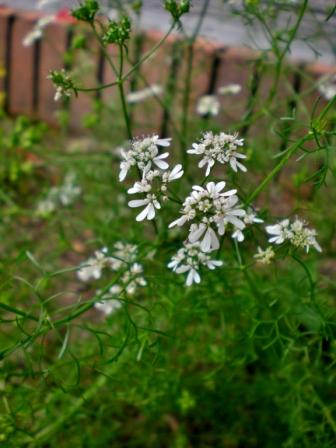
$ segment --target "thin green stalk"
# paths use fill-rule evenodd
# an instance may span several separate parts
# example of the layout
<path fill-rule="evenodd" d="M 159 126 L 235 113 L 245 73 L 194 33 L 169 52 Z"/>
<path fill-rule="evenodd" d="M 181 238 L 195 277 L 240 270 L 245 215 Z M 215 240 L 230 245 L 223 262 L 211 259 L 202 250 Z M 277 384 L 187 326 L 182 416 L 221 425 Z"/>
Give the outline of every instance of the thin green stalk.
<path fill-rule="evenodd" d="M 167 32 L 152 49 L 147 52 L 144 57 L 137 62 L 123 77 L 123 81 L 125 80 L 147 60 L 153 55 L 156 51 L 165 41 L 171 33 L 175 26 L 176 22 L 173 22 L 173 23 Z"/>
<path fill-rule="evenodd" d="M 192 35 L 190 39 L 188 39 L 187 52 L 187 69 L 185 78 L 184 83 L 184 92 L 182 104 L 182 113 L 181 132 L 182 138 L 180 147 L 181 151 L 182 159 L 185 171 L 187 170 L 188 162 L 187 152 L 185 147 L 188 140 L 188 126 L 189 108 L 190 98 L 192 79 L 192 74 L 194 51 L 194 43 L 198 35 L 204 19 L 206 15 L 210 0 L 205 0 L 199 18 Z"/>
<path fill-rule="evenodd" d="M 284 57 L 286 56 L 290 48 L 290 47 L 296 36 L 299 28 L 302 21 L 308 4 L 308 0 L 304 0 L 301 8 L 296 22 L 293 28 L 290 33 L 288 40 L 284 48 L 280 53 L 277 59 L 275 70 L 276 70 L 275 75 L 274 81 L 267 101 L 268 104 L 271 104 L 275 95 L 276 94 L 279 82 L 282 71 L 282 65 Z"/>
<path fill-rule="evenodd" d="M 280 161 L 265 178 L 258 186 L 249 196 L 246 200 L 245 203 L 246 206 L 250 204 L 264 189 L 267 185 L 276 175 L 286 164 L 287 162 L 298 149 L 302 144 L 311 139 L 312 139 L 312 135 L 306 135 L 297 142 L 290 146 L 283 157 Z"/>
<path fill-rule="evenodd" d="M 63 412 L 54 422 L 44 428 L 35 435 L 34 439 L 34 443 L 37 442 L 41 443 L 46 440 L 67 422 L 70 421 L 71 417 L 87 402 L 89 401 L 96 395 L 97 391 L 105 385 L 108 377 L 103 375 L 100 375 L 95 383 L 89 388 L 83 392 L 82 396 L 77 399 L 67 412 Z"/>
<path fill-rule="evenodd" d="M 126 101 L 124 89 L 123 73 L 124 61 L 123 46 L 119 44 L 119 69 L 118 88 L 120 96 L 122 107 L 125 122 L 127 131 L 127 134 L 130 141 L 133 137 L 130 117 L 128 111 Z"/>

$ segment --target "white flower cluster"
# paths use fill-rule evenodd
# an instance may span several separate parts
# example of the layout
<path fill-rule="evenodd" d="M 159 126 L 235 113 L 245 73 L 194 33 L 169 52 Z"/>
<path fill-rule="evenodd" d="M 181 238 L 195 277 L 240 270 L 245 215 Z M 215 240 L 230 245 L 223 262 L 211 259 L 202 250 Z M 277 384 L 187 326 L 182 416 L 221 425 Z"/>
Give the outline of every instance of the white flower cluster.
<path fill-rule="evenodd" d="M 129 170 L 133 167 L 137 167 L 141 173 L 145 173 L 151 169 L 154 166 L 162 170 L 168 169 L 169 165 L 164 161 L 169 155 L 168 151 L 160 155 L 158 146 L 166 147 L 170 147 L 171 138 L 161 139 L 156 135 L 139 139 L 133 140 L 131 143 L 131 148 L 127 151 L 122 150 L 121 153 L 122 159 L 120 166 L 119 180 L 122 181 L 126 178 Z"/>
<path fill-rule="evenodd" d="M 199 186 L 193 186 L 191 194 L 185 200 L 181 212 L 182 216 L 170 224 L 169 227 L 182 226 L 188 222 L 192 222 L 189 228 L 189 235 L 188 239 L 191 244 L 200 241 L 200 247 L 205 252 L 209 252 L 219 249 L 220 245 L 218 235 L 224 235 L 228 227 L 231 229 L 233 238 L 235 238 L 239 241 L 243 241 L 244 237 L 243 232 L 246 226 L 244 219 L 249 216 L 248 221 L 256 222 L 260 221 L 254 215 L 248 216 L 245 210 L 238 204 L 239 199 L 236 194 L 238 190 L 230 190 L 223 193 L 226 183 L 223 181 L 217 183 L 211 182 L 207 183 L 206 188 Z"/>
<path fill-rule="evenodd" d="M 179 249 L 176 255 L 174 255 L 168 265 L 174 272 L 178 273 L 187 273 L 186 281 L 186 285 L 190 286 L 194 283 L 200 283 L 201 279 L 199 272 L 200 267 L 204 266 L 211 270 L 213 270 L 223 265 L 223 262 L 219 260 L 212 260 L 209 255 L 203 251 L 199 242 L 194 243 L 190 243 L 186 242 L 183 247 Z"/>
<path fill-rule="evenodd" d="M 94 255 L 80 265 L 80 267 L 77 273 L 78 278 L 82 281 L 86 282 L 92 279 L 97 279 L 101 278 L 102 272 L 105 268 L 110 268 L 112 271 L 113 269 L 115 259 L 107 255 L 108 250 L 106 247 L 102 249 L 94 252 Z"/>
<path fill-rule="evenodd" d="M 122 301 L 115 297 L 121 297 L 124 293 L 129 296 L 134 295 L 138 287 L 143 287 L 147 285 L 146 281 L 143 276 L 143 268 L 141 264 L 137 263 L 133 263 L 123 274 L 120 279 L 120 283 L 112 286 L 107 293 L 102 296 L 100 301 L 95 303 L 95 308 L 102 312 L 106 315 L 109 315 L 116 311 L 122 307 Z M 97 291 L 97 295 L 101 292 Z"/>
<path fill-rule="evenodd" d="M 130 295 L 134 295 L 138 287 L 146 286 L 146 281 L 143 275 L 143 266 L 137 262 L 138 252 L 137 246 L 121 242 L 116 242 L 113 247 L 112 256 L 106 247 L 94 253 L 88 260 L 81 264 L 77 274 L 79 279 L 86 282 L 92 279 L 97 279 L 101 278 L 104 268 L 114 272 L 123 272 L 119 279 L 119 283 L 112 286 L 107 293 L 103 295 L 100 301 L 95 304 L 95 307 L 106 314 L 110 314 L 121 306 L 120 300 L 115 299 L 116 296 L 120 297 L 123 294 Z"/>
<path fill-rule="evenodd" d="M 42 217 L 45 217 L 56 210 L 57 208 L 62 206 L 65 207 L 70 205 L 75 202 L 75 201 L 81 193 L 81 188 L 75 184 L 75 179 L 74 174 L 70 173 L 66 175 L 64 181 L 62 185 L 57 187 L 52 187 L 49 191 L 46 198 L 38 203 L 36 214 Z"/>
<path fill-rule="evenodd" d="M 258 251 L 254 256 L 254 257 L 258 263 L 265 264 L 270 264 L 273 259 L 274 259 L 275 255 L 275 253 L 272 247 L 270 246 L 263 250 L 262 248 L 258 247 Z"/>
<path fill-rule="evenodd" d="M 199 98 L 199 99 L 197 103 L 196 110 L 198 114 L 204 117 L 208 116 L 209 115 L 214 116 L 218 115 L 218 114 L 220 110 L 220 103 L 216 95 L 204 95 Z"/>
<path fill-rule="evenodd" d="M 145 206 L 145 208 L 137 215 L 136 220 L 141 221 L 145 219 L 150 220 L 154 219 L 156 213 L 156 209 L 161 209 L 161 201 L 167 201 L 168 199 L 167 192 L 168 194 L 168 183 L 169 183 L 182 177 L 183 173 L 182 165 L 178 164 L 171 170 L 165 171 L 157 170 L 157 169 L 144 172 L 142 180 L 135 183 L 128 191 L 129 194 L 136 194 L 141 193 L 145 194 L 145 198 L 133 200 L 127 204 L 132 208 Z"/>
<path fill-rule="evenodd" d="M 246 155 L 237 152 L 238 147 L 244 146 L 244 139 L 239 139 L 237 134 L 230 135 L 223 132 L 215 134 L 211 131 L 205 133 L 199 142 L 192 144 L 192 148 L 187 151 L 188 153 L 203 156 L 198 165 L 200 169 L 206 166 L 206 171 L 205 175 L 208 176 L 216 161 L 223 164 L 229 163 L 232 169 L 236 172 L 240 169 L 241 171 L 246 172 L 246 167 L 237 159 L 245 159 Z"/>
<path fill-rule="evenodd" d="M 171 138 L 161 139 L 156 135 L 132 141 L 130 150 L 126 152 L 122 149 L 121 154 L 123 159 L 120 164 L 119 180 L 123 181 L 131 167 L 137 167 L 141 179 L 135 182 L 133 186 L 128 191 L 129 194 L 145 194 L 144 198 L 130 201 L 128 204 L 131 208 L 145 207 L 136 217 L 136 221 L 150 220 L 154 219 L 157 209 L 161 208 L 162 202 L 168 200 L 168 185 L 169 183 L 182 177 L 183 173 L 182 165 L 178 164 L 172 169 L 168 171 L 169 165 L 165 160 L 169 155 L 168 151 L 159 155 L 159 146 L 166 147 L 170 146 Z"/>
<path fill-rule="evenodd" d="M 266 231 L 272 236 L 268 239 L 270 243 L 278 244 L 278 245 L 288 241 L 294 246 L 298 248 L 305 248 L 308 254 L 311 245 L 313 247 L 319 252 L 323 251 L 322 250 L 316 239 L 317 234 L 316 230 L 312 229 L 308 227 L 306 222 L 297 218 L 292 222 L 288 219 L 283 220 L 277 224 L 268 226 L 266 226 Z"/>

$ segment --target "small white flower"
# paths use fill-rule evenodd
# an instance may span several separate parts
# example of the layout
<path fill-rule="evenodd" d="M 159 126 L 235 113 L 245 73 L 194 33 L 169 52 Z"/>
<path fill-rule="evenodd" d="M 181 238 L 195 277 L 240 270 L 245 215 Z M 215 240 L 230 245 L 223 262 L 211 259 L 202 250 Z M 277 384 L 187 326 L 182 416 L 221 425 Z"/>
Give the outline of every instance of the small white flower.
<path fill-rule="evenodd" d="M 133 200 L 128 203 L 128 204 L 131 208 L 135 208 L 145 206 L 145 207 L 142 212 L 141 212 L 137 215 L 136 220 L 139 222 L 145 220 L 145 219 L 150 220 L 154 219 L 156 211 L 156 209 L 160 209 L 162 207 L 161 206 L 155 195 L 150 194 L 144 199 Z"/>
<path fill-rule="evenodd" d="M 257 248 L 258 252 L 254 255 L 254 257 L 258 263 L 265 264 L 270 264 L 273 259 L 274 259 L 275 255 L 275 253 L 272 247 L 270 246 L 264 250 L 259 247 Z"/>
<path fill-rule="evenodd" d="M 261 223 L 265 222 L 262 219 L 258 218 L 256 214 L 253 210 L 252 208 L 249 208 L 246 213 L 243 217 L 244 224 L 247 226 L 251 225 L 255 223 Z M 236 230 L 232 233 L 232 238 L 238 240 L 236 241 L 240 242 L 244 241 L 245 237 L 243 232 L 242 229 L 237 226 Z"/>
<path fill-rule="evenodd" d="M 246 213 L 245 218 L 244 216 L 244 221 L 246 225 L 256 223 L 262 223 L 264 222 L 262 219 L 258 218 L 256 214 L 252 208 L 249 208 Z"/>
<path fill-rule="evenodd" d="M 204 95 L 198 100 L 196 108 L 197 113 L 202 116 L 207 116 L 209 115 L 214 116 L 218 115 L 220 108 L 220 103 L 218 99 L 215 95 Z"/>
<path fill-rule="evenodd" d="M 218 93 L 221 95 L 236 95 L 241 92 L 242 88 L 241 85 L 237 84 L 227 84 L 229 85 L 222 86 L 218 89 Z"/>
<path fill-rule="evenodd" d="M 335 97 L 336 93 L 336 73 L 332 73 L 334 74 L 324 76 L 319 79 L 317 84 L 318 88 L 319 91 L 324 98 L 328 101 L 329 101 Z"/>
<path fill-rule="evenodd" d="M 56 210 L 57 206 L 57 205 L 54 200 L 48 198 L 44 200 L 43 200 L 38 203 L 36 212 L 38 216 L 45 217 Z"/>
<path fill-rule="evenodd" d="M 203 251 L 199 242 L 194 243 L 184 243 L 184 246 L 180 249 L 178 251 L 176 255 L 172 257 L 171 261 L 168 263 L 168 267 L 178 274 L 187 273 L 186 282 L 186 286 L 190 286 L 194 283 L 200 283 L 201 279 L 199 271 L 202 266 L 206 267 L 211 270 L 213 270 L 223 265 L 223 262 L 219 260 L 212 260 L 208 254 Z"/>
<path fill-rule="evenodd" d="M 169 166 L 165 160 L 169 155 L 168 151 L 162 154 L 159 154 L 158 146 L 166 147 L 170 146 L 171 138 L 160 139 L 157 134 L 153 136 L 131 141 L 131 149 L 127 151 L 122 150 L 121 153 L 122 159 L 120 166 L 119 180 L 122 181 L 126 178 L 128 172 L 132 166 L 136 166 L 141 172 L 145 173 L 151 169 L 153 165 L 162 170 L 166 170 Z"/>
<path fill-rule="evenodd" d="M 289 227 L 290 224 L 289 219 L 285 219 L 277 224 L 268 226 L 266 226 L 266 232 L 273 236 L 269 239 L 269 243 L 281 244 L 286 240 L 290 238 L 291 234 Z"/>
<path fill-rule="evenodd" d="M 142 265 L 138 263 L 134 263 L 130 268 L 130 269 L 125 272 L 121 279 L 122 282 L 125 286 L 125 290 L 127 295 L 134 295 L 137 290 L 139 286 L 142 287 L 146 286 L 148 284 L 143 276 L 143 267 Z"/>
<path fill-rule="evenodd" d="M 306 222 L 296 218 L 294 222 L 290 226 L 291 232 L 290 242 L 296 247 L 302 248 L 306 249 L 307 254 L 309 252 L 310 246 L 314 247 L 318 252 L 322 252 L 322 250 L 316 239 L 317 233 L 314 229 L 308 228 Z"/>
<path fill-rule="evenodd" d="M 244 139 L 239 139 L 237 134 L 232 135 L 222 132 L 215 135 L 210 131 L 205 133 L 199 142 L 192 144 L 192 148 L 187 151 L 188 153 L 203 156 L 198 165 L 200 169 L 206 166 L 206 171 L 205 175 L 208 176 L 216 161 L 222 164 L 226 164 L 229 163 L 234 172 L 237 172 L 239 168 L 241 171 L 246 172 L 246 167 L 237 159 L 245 159 L 246 155 L 237 152 L 237 148 L 243 146 Z"/>
<path fill-rule="evenodd" d="M 181 164 L 177 164 L 172 170 L 165 172 L 162 174 L 163 180 L 163 182 L 171 182 L 178 179 L 182 177 L 184 173 L 184 171 Z"/>
<path fill-rule="evenodd" d="M 55 20 L 55 16 L 53 15 L 50 15 L 40 18 L 32 30 L 24 37 L 23 42 L 23 46 L 27 47 L 32 45 L 35 41 L 39 40 L 42 37 L 44 28 Z"/>
<path fill-rule="evenodd" d="M 136 220 L 141 221 L 145 219 L 152 220 L 155 216 L 155 209 L 161 209 L 161 202 L 168 200 L 168 183 L 169 183 L 178 179 L 183 175 L 182 165 L 176 165 L 173 169 L 168 171 L 152 170 L 144 171 L 142 180 L 135 183 L 127 192 L 130 194 L 146 193 L 146 198 L 128 202 L 129 207 L 140 207 L 145 205 L 145 209 L 137 216 Z"/>
<path fill-rule="evenodd" d="M 74 185 L 75 179 L 74 175 L 70 173 L 65 177 L 65 181 L 61 187 L 59 187 L 58 195 L 59 197 L 59 201 L 63 206 L 67 206 L 73 203 L 81 193 L 81 189 L 78 185 Z"/>
<path fill-rule="evenodd" d="M 114 244 L 112 254 L 110 258 L 110 266 L 112 270 L 117 271 L 123 267 L 125 267 L 136 260 L 138 249 L 136 245 L 125 243 L 119 241 Z"/>
<path fill-rule="evenodd" d="M 134 104 L 145 101 L 147 99 L 153 96 L 157 96 L 161 94 L 163 92 L 163 88 L 159 85 L 157 84 L 153 84 L 153 85 L 147 88 L 138 91 L 130 92 L 126 97 L 128 103 L 130 104 Z"/>
<path fill-rule="evenodd" d="M 75 184 L 75 177 L 70 172 L 65 178 L 62 185 L 56 187 L 52 187 L 49 191 L 45 199 L 39 202 L 37 209 L 37 214 L 41 216 L 46 216 L 60 207 L 68 206 L 75 202 L 75 201 L 81 193 L 81 188 Z"/>
<path fill-rule="evenodd" d="M 113 296 L 118 296 L 120 295 L 122 291 L 122 287 L 116 284 L 111 287 L 107 293 L 102 296 L 102 300 L 99 301 L 94 304 L 94 307 L 105 314 L 105 315 L 109 315 L 113 313 L 122 307 L 122 303 L 120 300 L 114 299 L 113 300 Z M 99 294 L 99 291 L 97 291 L 97 294 Z"/>
<path fill-rule="evenodd" d="M 80 268 L 77 273 L 77 275 L 80 280 L 85 282 L 91 279 L 97 279 L 101 278 L 102 270 L 107 267 L 111 267 L 113 260 L 106 255 L 106 248 L 95 252 L 93 257 L 91 257 L 85 262 L 81 264 Z"/>

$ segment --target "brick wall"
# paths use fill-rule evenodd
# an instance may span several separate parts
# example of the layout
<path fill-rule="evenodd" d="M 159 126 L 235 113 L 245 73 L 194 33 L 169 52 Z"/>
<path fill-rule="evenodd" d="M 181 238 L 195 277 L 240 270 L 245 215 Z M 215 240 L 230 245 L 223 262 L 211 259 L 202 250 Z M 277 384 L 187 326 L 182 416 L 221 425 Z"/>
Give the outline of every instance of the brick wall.
<path fill-rule="evenodd" d="M 0 77 L 0 92 L 4 93 L 5 109 L 12 115 L 23 114 L 43 120 L 52 125 L 58 124 L 55 115 L 58 105 L 53 99 L 54 89 L 51 83 L 46 77 L 51 69 L 58 69 L 65 66 L 64 56 L 73 35 L 81 31 L 80 25 L 61 19 L 49 25 L 45 30 L 43 38 L 28 47 L 23 46 L 23 38 L 33 27 L 37 20 L 41 17 L 40 13 L 20 11 L 0 6 L 0 65 L 4 70 L 4 76 Z M 258 76 L 258 66 L 259 54 L 246 49 L 232 48 L 224 48 L 216 43 L 198 39 L 192 49 L 192 92 L 189 105 L 190 112 L 194 112 L 197 99 L 202 95 L 216 93 L 220 86 L 230 83 L 240 83 L 243 91 L 233 100 L 229 97 L 221 97 L 223 109 L 231 111 L 231 121 L 240 117 L 246 108 L 248 94 L 253 76 Z M 131 108 L 133 118 L 139 131 L 145 126 L 144 121 L 150 122 L 150 127 L 167 133 L 169 126 L 169 113 L 172 105 L 177 112 L 183 108 L 184 88 L 183 80 L 186 75 L 188 55 L 191 49 L 176 35 L 170 37 L 152 58 L 141 66 L 139 70 L 141 76 L 137 80 L 131 77 L 126 87 L 140 89 L 151 83 L 158 83 L 171 92 L 169 106 L 164 110 L 153 100 L 142 106 L 136 105 Z M 327 73 L 335 72 L 335 68 L 319 64 L 312 64 L 305 66 L 303 71 L 296 68 L 303 67 L 298 63 L 293 63 L 284 73 L 285 79 L 280 83 L 279 94 L 283 98 L 298 92 L 298 86 L 303 89 L 312 84 L 314 80 Z M 84 72 L 86 85 L 93 86 L 97 83 L 107 83 L 113 81 L 113 74 L 108 66 L 102 62 L 101 51 L 92 42 L 89 53 L 83 56 L 88 66 Z M 69 107 L 72 128 L 81 127 L 81 119 L 89 111 L 96 94 L 81 94 L 76 98 L 72 98 Z M 131 49 L 132 59 L 135 62 L 163 37 L 160 32 L 148 31 L 138 36 Z M 273 76 L 271 68 L 269 72 L 260 84 L 261 94 L 267 95 Z M 118 101 L 116 92 L 112 89 L 102 93 L 101 97 L 111 104 Z M 312 107 L 318 94 L 312 89 L 308 101 Z M 116 57 L 111 46 L 111 58 Z"/>

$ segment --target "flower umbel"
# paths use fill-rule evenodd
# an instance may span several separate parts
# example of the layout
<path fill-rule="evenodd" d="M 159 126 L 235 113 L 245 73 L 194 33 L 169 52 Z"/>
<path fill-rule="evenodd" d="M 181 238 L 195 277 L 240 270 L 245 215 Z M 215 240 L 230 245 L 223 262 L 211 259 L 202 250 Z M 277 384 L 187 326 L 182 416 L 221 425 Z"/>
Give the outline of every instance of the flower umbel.
<path fill-rule="evenodd" d="M 158 135 L 154 135 L 141 139 L 136 139 L 131 142 L 131 148 L 127 151 L 122 150 L 121 155 L 123 159 L 120 164 L 119 180 L 122 181 L 126 178 L 127 174 L 131 167 L 135 166 L 142 172 L 148 171 L 154 165 L 163 171 L 169 167 L 168 163 L 164 161 L 169 155 L 168 151 L 160 155 L 158 146 L 166 147 L 170 147 L 171 138 L 160 139 Z"/>
<path fill-rule="evenodd" d="M 183 273 L 187 273 L 186 281 L 186 285 L 190 286 L 194 283 L 200 283 L 201 279 L 199 272 L 200 268 L 203 266 L 211 270 L 213 270 L 223 265 L 223 261 L 211 259 L 209 255 L 203 251 L 199 242 L 191 243 L 186 242 L 183 247 L 179 249 L 176 255 L 174 255 L 168 265 L 168 267 L 178 274 Z"/>
<path fill-rule="evenodd" d="M 51 79 L 53 83 L 56 88 L 56 92 L 54 98 L 55 101 L 59 101 L 61 98 L 65 98 L 70 97 L 72 93 L 76 93 L 75 87 L 70 75 L 64 69 L 57 71 L 52 71 L 48 77 L 48 79 Z"/>
<path fill-rule="evenodd" d="M 219 240 L 217 235 L 224 235 L 227 227 L 231 226 L 232 231 L 239 230 L 243 230 L 246 226 L 242 218 L 246 215 L 246 211 L 238 206 L 239 199 L 236 194 L 237 190 L 222 191 L 225 187 L 226 183 L 224 181 L 219 183 L 209 182 L 204 189 L 202 186 L 194 186 L 190 195 L 185 200 L 181 212 L 182 216 L 170 224 L 169 227 L 182 226 L 187 222 L 192 221 L 189 230 L 189 242 L 194 243 L 200 241 L 202 251 L 207 252 L 218 249 L 220 245 Z"/>
<path fill-rule="evenodd" d="M 98 279 L 101 277 L 103 269 L 108 267 L 108 268 L 112 269 L 113 263 L 113 259 L 107 255 L 107 248 L 102 248 L 104 249 L 99 250 L 94 253 L 93 257 L 91 257 L 85 262 L 81 264 L 80 268 L 77 273 L 79 279 L 85 282 L 94 279 Z"/>
<path fill-rule="evenodd" d="M 274 259 L 275 255 L 275 253 L 272 247 L 270 246 L 263 250 L 262 248 L 258 247 L 258 251 L 254 256 L 254 257 L 258 263 L 265 264 L 270 264 L 273 259 Z"/>
<path fill-rule="evenodd" d="M 143 210 L 136 218 L 137 221 L 141 221 L 145 219 L 150 220 L 154 219 L 156 210 L 161 208 L 161 202 L 168 201 L 168 184 L 173 181 L 179 179 L 183 174 L 182 165 L 176 165 L 173 169 L 168 171 L 154 170 L 150 170 L 144 173 L 142 180 L 135 183 L 128 191 L 129 194 L 145 193 L 146 195 L 144 199 L 132 200 L 128 204 L 131 208 L 135 208 L 145 206 Z"/>
<path fill-rule="evenodd" d="M 218 115 L 220 108 L 220 103 L 218 99 L 215 95 L 205 95 L 201 97 L 200 98 L 197 103 L 196 110 L 198 114 L 205 117 L 208 116 L 214 116 Z"/>
<path fill-rule="evenodd" d="M 203 136 L 198 143 L 193 143 L 192 148 L 187 151 L 188 153 L 203 156 L 198 165 L 200 169 L 206 166 L 206 171 L 205 175 L 208 176 L 216 161 L 222 164 L 229 163 L 232 169 L 236 172 L 240 169 L 241 171 L 246 172 L 247 170 L 245 166 L 240 163 L 238 159 L 245 159 L 246 155 L 237 152 L 238 147 L 243 146 L 244 139 L 238 139 L 238 134 L 234 134 L 232 135 L 222 132 L 217 135 L 210 131 L 203 134 Z"/>
<path fill-rule="evenodd" d="M 266 226 L 266 231 L 272 236 L 268 239 L 270 243 L 281 244 L 288 240 L 293 246 L 299 248 L 305 248 L 307 253 L 309 252 L 310 246 L 312 246 L 319 252 L 323 251 L 322 250 L 316 239 L 317 233 L 314 229 L 308 228 L 307 223 L 297 217 L 294 222 L 291 223 L 288 218 L 276 224 L 270 226 Z"/>

